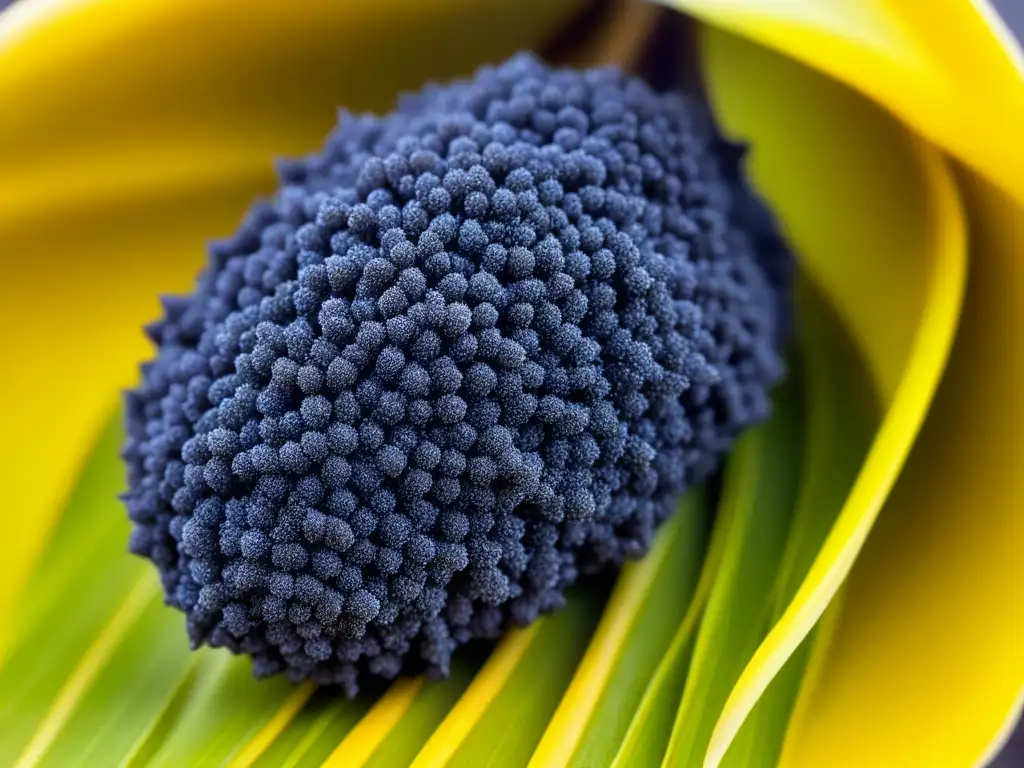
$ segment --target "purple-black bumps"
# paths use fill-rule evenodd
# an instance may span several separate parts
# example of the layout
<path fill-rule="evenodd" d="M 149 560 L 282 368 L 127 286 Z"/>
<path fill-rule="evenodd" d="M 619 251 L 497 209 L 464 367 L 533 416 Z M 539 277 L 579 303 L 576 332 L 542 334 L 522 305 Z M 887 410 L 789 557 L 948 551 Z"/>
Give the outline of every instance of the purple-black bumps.
<path fill-rule="evenodd" d="M 213 247 L 194 294 L 164 299 L 165 317 L 147 329 L 159 349 L 127 403 L 131 549 L 158 565 L 169 604 L 185 612 L 192 645 L 222 646 L 253 656 L 255 673 L 342 685 L 350 696 L 367 680 L 423 670 L 445 675 L 454 649 L 563 605 L 565 589 L 580 577 L 644 554 L 681 492 L 714 471 L 740 431 L 769 414 L 768 389 L 782 373 L 777 350 L 788 255 L 763 210 L 740 180 L 738 150 L 718 138 L 703 108 L 677 95 L 659 95 L 619 70 L 555 71 L 524 54 L 454 86 L 429 86 L 386 117 L 344 115 L 321 154 L 282 167 L 282 187 L 272 201 L 255 206 L 233 239 Z"/>

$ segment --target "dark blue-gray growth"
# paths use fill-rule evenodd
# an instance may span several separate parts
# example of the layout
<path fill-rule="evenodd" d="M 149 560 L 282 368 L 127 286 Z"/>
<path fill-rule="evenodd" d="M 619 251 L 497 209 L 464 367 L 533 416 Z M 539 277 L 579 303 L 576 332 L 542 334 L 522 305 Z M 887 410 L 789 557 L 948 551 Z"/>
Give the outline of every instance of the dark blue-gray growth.
<path fill-rule="evenodd" d="M 779 378 L 780 297 L 789 259 L 764 212 L 739 178 L 740 151 L 717 138 L 703 109 L 678 95 L 661 95 L 613 68 L 582 72 L 549 69 L 530 56 L 520 56 L 460 84 L 427 87 L 386 117 L 344 115 L 321 154 L 284 166 L 277 196 L 252 210 L 234 239 L 214 247 L 193 295 L 165 299 L 165 317 L 147 330 L 159 349 L 128 401 L 131 550 L 156 562 L 170 604 L 185 612 L 192 645 L 223 646 L 253 656 L 255 672 L 343 685 L 350 696 L 372 678 L 422 671 L 446 674 L 453 650 L 475 638 L 490 638 L 564 604 L 564 589 L 580 578 L 643 554 L 684 489 L 714 471 L 740 431 L 769 414 L 768 388 Z"/>

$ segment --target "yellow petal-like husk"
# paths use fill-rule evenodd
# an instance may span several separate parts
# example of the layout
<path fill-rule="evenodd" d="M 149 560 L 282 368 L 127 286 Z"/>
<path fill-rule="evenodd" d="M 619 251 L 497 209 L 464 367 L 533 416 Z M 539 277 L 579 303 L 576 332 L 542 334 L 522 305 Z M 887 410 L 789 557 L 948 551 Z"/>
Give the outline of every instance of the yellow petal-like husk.
<path fill-rule="evenodd" d="M 1020 138 L 1024 133 L 1024 55 L 987 0 L 700 0 L 661 0 L 671 6 L 784 53 L 851 86 L 890 110 L 930 140 L 988 177 L 1024 205 L 1024 154 L 1020 150 Z"/>
<path fill-rule="evenodd" d="M 845 87 L 767 49 L 713 28 L 704 35 L 709 94 L 728 134 L 752 141 L 751 174 L 776 210 L 804 268 L 821 287 L 849 328 L 869 368 L 885 417 L 860 474 L 833 529 L 795 597 L 748 664 L 721 715 L 704 764 L 717 767 L 742 722 L 777 671 L 812 628 L 846 577 L 915 439 L 942 372 L 957 323 L 964 280 L 966 246 L 963 213 L 953 180 L 940 155 L 876 106 Z"/>
<path fill-rule="evenodd" d="M 784 752 L 784 767 L 892 765 L 950 767 L 981 765 L 998 744 L 1024 690 L 1024 506 L 1024 351 L 1019 334 L 1024 326 L 1024 210 L 986 182 L 967 172 L 960 175 L 971 224 L 971 271 L 961 326 L 947 372 L 924 428 L 878 524 L 850 578 L 816 685 L 806 694 Z"/>

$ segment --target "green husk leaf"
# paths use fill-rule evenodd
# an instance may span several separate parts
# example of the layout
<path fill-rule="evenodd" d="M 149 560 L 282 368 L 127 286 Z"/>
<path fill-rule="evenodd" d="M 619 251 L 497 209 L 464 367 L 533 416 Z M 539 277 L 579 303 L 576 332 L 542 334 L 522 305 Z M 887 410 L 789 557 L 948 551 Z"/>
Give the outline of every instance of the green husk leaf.
<path fill-rule="evenodd" d="M 476 720 L 446 760 L 426 759 L 422 752 L 413 767 L 443 765 L 453 768 L 507 768 L 526 765 L 570 681 L 600 615 L 603 595 L 589 591 L 576 591 L 569 595 L 566 607 L 551 615 L 541 618 L 533 631 L 526 649 L 494 698 L 485 704 L 482 712 L 474 710 L 479 703 L 471 699 L 474 683 L 449 717 L 472 717 Z M 433 739 L 450 737 L 445 721 L 435 734 Z"/>
<path fill-rule="evenodd" d="M 47 753 L 42 765 L 64 766 L 73 765 L 118 765 L 131 753 L 136 740 L 163 710 L 168 696 L 173 691 L 187 664 L 187 647 L 181 640 L 180 617 L 176 617 L 154 598 L 149 602 L 132 628 L 124 637 L 114 656 L 82 696 Z"/>
<path fill-rule="evenodd" d="M 567 693 L 530 764 L 545 765 L 567 759 L 567 764 L 581 768 L 611 763 L 648 684 L 693 599 L 706 546 L 708 525 L 704 490 L 695 488 L 684 498 L 674 516 L 660 529 L 651 552 L 642 561 L 625 566 L 587 653 Z M 562 725 L 577 718 L 580 708 L 588 709 L 583 727 L 568 732 Z M 589 690 L 597 681 L 600 687 L 594 701 Z"/>
<path fill-rule="evenodd" d="M 130 525 L 116 496 L 124 489 L 124 469 L 118 455 L 123 439 L 122 421 L 119 412 L 103 429 L 82 469 L 75 485 L 19 601 L 18 610 L 12 618 L 12 643 L 16 645 L 34 631 L 46 632 L 38 626 L 41 621 L 52 621 L 54 606 L 62 605 L 63 598 L 87 591 L 83 580 L 92 576 L 103 576 L 110 557 L 115 556 L 124 561 L 126 572 L 133 566 L 141 574 L 143 562 L 125 556 Z"/>
<path fill-rule="evenodd" d="M 351 701 L 347 699 L 336 689 L 320 689 L 293 720 L 282 734 L 269 747 L 253 765 L 257 768 L 300 768 L 320 766 L 333 750 L 366 713 L 372 703 L 372 699 L 362 698 Z"/>
<path fill-rule="evenodd" d="M 700 766 L 714 726 L 732 687 L 763 636 L 771 609 L 772 585 L 783 554 L 795 502 L 799 473 L 801 426 L 798 389 L 792 379 L 775 394 L 775 414 L 768 423 L 748 432 L 738 443 L 726 467 L 720 513 L 729 521 L 722 559 L 695 642 L 690 667 L 663 764 L 667 766 Z"/>
<path fill-rule="evenodd" d="M 692 602 L 647 687 L 612 764 L 612 768 L 623 768 L 627 766 L 649 766 L 658 764 L 663 757 L 672 731 L 677 706 L 680 700 L 688 672 L 697 630 L 723 556 L 731 522 L 728 509 L 715 520 L 711 540 Z"/>
<path fill-rule="evenodd" d="M 407 768 L 434 731 L 444 719 L 469 684 L 478 666 L 456 658 L 452 664 L 450 677 L 440 681 L 428 681 L 419 692 L 415 700 L 404 714 L 390 736 L 384 740 L 365 764 L 365 768 Z"/>
<path fill-rule="evenodd" d="M 780 617 L 806 575 L 838 515 L 868 451 L 878 423 L 878 411 L 864 367 L 834 312 L 812 288 L 805 283 L 800 290 L 800 339 L 803 352 L 806 400 L 805 455 L 794 521 L 773 589 L 772 614 L 764 632 Z M 816 632 L 810 633 L 771 682 L 741 728 L 723 761 L 723 768 L 769 768 L 776 765 Z"/>
<path fill-rule="evenodd" d="M 13 621 L 12 643 L 0 666 L 0 764 L 13 765 L 22 756 L 30 765 L 42 758 L 73 711 L 51 712 L 55 702 L 94 643 L 118 612 L 145 573 L 144 563 L 125 554 L 129 525 L 116 495 L 123 489 L 123 468 L 117 455 L 122 433 L 117 421 L 104 430 L 52 535 L 52 543 L 29 582 Z"/>
<path fill-rule="evenodd" d="M 152 766 L 229 765 L 240 756 L 245 748 L 278 713 L 304 691 L 281 677 L 260 681 L 253 679 L 250 660 L 233 656 L 224 651 L 204 649 L 196 679 L 182 709 L 181 717 L 148 764 Z"/>
<path fill-rule="evenodd" d="M 161 709 L 150 720 L 145 729 L 136 740 L 130 751 L 121 762 L 119 768 L 141 768 L 149 763 L 180 717 L 194 684 L 200 668 L 202 659 L 200 655 L 193 654 L 189 656 L 187 665 L 183 673 L 178 679 L 174 687 L 165 698 Z"/>

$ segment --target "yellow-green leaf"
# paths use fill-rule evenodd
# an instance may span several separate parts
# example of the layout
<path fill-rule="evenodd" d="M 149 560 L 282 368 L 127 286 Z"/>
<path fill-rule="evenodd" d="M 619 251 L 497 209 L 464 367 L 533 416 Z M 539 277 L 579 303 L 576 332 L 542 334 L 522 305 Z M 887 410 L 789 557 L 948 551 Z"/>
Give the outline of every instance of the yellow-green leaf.
<path fill-rule="evenodd" d="M 864 367 L 835 317 L 818 293 L 803 280 L 799 287 L 798 307 L 805 406 L 804 447 L 799 494 L 786 548 L 773 583 L 770 615 L 763 628 L 764 633 L 779 619 L 805 577 L 839 513 L 866 454 L 877 423 L 876 409 Z M 809 646 L 818 635 L 816 631 L 807 637 L 777 674 L 743 724 L 722 763 L 728 768 L 773 768 L 777 763 L 795 699 L 803 678 Z"/>
<path fill-rule="evenodd" d="M 699 579 L 690 605 L 646 689 L 612 764 L 612 768 L 655 765 L 663 759 L 669 741 L 691 660 L 694 642 L 709 595 L 714 585 L 727 543 L 730 521 L 727 514 L 719 514 L 715 521 Z"/>
<path fill-rule="evenodd" d="M 133 754 L 137 742 L 145 733 L 155 718 L 159 717 L 187 666 L 188 649 L 182 638 L 181 619 L 155 599 L 155 584 L 148 583 L 149 597 L 142 611 L 93 682 L 80 693 L 67 717 L 41 757 L 39 764 L 43 766 L 96 765 L 119 766 Z"/>
<path fill-rule="evenodd" d="M 463 655 L 453 660 L 450 677 L 440 681 L 429 681 L 423 678 L 401 679 L 394 684 L 335 749 L 324 763 L 324 768 L 407 768 L 434 731 L 440 724 L 470 683 L 476 667 Z"/>
<path fill-rule="evenodd" d="M 947 372 L 928 420 L 864 553 L 851 574 L 844 602 L 834 614 L 835 627 L 816 685 L 802 693 L 801 716 L 787 739 L 782 766 L 816 768 L 826 761 L 837 768 L 884 764 L 941 766 L 984 765 L 1017 712 L 1024 683 L 1024 517 L 1021 513 L 1024 496 L 1024 347 L 1019 336 L 1024 325 L 1024 208 L 970 172 L 959 175 L 971 223 L 971 271 L 960 329 Z"/>
<path fill-rule="evenodd" d="M 567 606 L 552 615 L 543 617 L 527 628 L 514 630 L 504 638 L 460 699 L 417 756 L 411 768 L 440 768 L 444 766 L 471 768 L 510 768 L 526 765 L 570 681 L 597 621 L 601 606 L 599 590 L 578 590 L 569 594 Z"/>
<path fill-rule="evenodd" d="M 885 415 L 867 458 L 837 520 L 800 588 L 751 660 L 726 703 L 706 758 L 708 768 L 717 766 L 742 723 L 770 681 L 818 620 L 851 568 L 913 444 L 943 372 L 959 316 L 966 271 L 966 240 L 963 210 L 948 169 L 941 156 L 876 106 L 840 85 L 781 56 L 723 32 L 708 30 L 705 36 L 709 92 L 729 134 L 754 141 L 750 165 L 755 182 L 773 204 L 804 267 L 839 314 L 864 359 Z"/>
<path fill-rule="evenodd" d="M 865 94 L 896 115 L 930 141 L 972 166 L 1024 204 L 1024 156 L 1019 139 L 1024 132 L 1024 57 L 1016 41 L 987 0 L 766 0 L 661 0 L 667 4 L 781 52 Z"/>
<path fill-rule="evenodd" d="M 57 735 L 51 728 L 72 714 L 62 708 L 72 702 L 67 694 L 100 670 L 96 667 L 81 671 L 81 662 L 92 650 L 95 662 L 102 663 L 100 656 L 116 646 L 118 638 L 110 635 L 102 647 L 94 648 L 106 628 L 125 629 L 122 619 L 131 618 L 120 612 L 145 571 L 145 564 L 125 553 L 129 524 L 116 497 L 123 487 L 123 469 L 117 454 L 122 432 L 114 423 L 104 433 L 71 498 L 64 521 L 55 534 L 53 551 L 29 582 L 21 612 L 10 621 L 10 634 L 14 639 L 0 669 L 0 764 L 13 764 L 21 756 L 40 755 Z M 61 710 L 53 711 L 63 690 L 66 696 Z M 137 600 L 130 603 L 129 609 L 141 609 Z"/>
<path fill-rule="evenodd" d="M 147 764 L 151 766 L 218 765 L 248 764 L 247 752 L 253 744 L 258 746 L 266 729 L 276 730 L 294 715 L 312 692 L 312 686 L 296 686 L 281 677 L 259 682 L 253 678 L 249 659 L 234 656 L 223 650 L 204 650 L 198 673 L 184 703 L 180 716 L 159 748 Z"/>
<path fill-rule="evenodd" d="M 136 739 L 130 751 L 119 764 L 119 768 L 141 768 L 146 765 L 167 738 L 171 730 L 180 717 L 201 667 L 202 657 L 198 655 L 190 655 L 186 668 L 173 687 L 164 698 L 163 706 L 153 713 L 147 725 Z"/>
<path fill-rule="evenodd" d="M 724 550 L 694 646 L 691 663 L 663 765 L 700 767 L 717 717 L 740 673 L 761 640 L 771 608 L 772 584 L 783 554 L 796 497 L 800 465 L 801 437 L 801 418 L 798 383 L 793 379 L 774 393 L 775 413 L 769 422 L 748 432 L 734 449 L 725 469 L 719 515 L 726 521 Z"/>
<path fill-rule="evenodd" d="M 683 499 L 673 517 L 660 528 L 653 547 L 644 559 L 625 565 L 584 658 L 530 762 L 530 768 L 544 768 L 567 765 L 585 767 L 611 763 L 648 684 L 694 597 L 707 539 L 707 521 L 704 491 L 694 488 Z"/>
<path fill-rule="evenodd" d="M 258 768 L 314 768 L 321 765 L 339 743 L 355 726 L 371 706 L 372 700 L 366 695 L 350 702 L 339 691 L 332 688 L 326 688 L 318 691 L 292 721 L 287 728 L 266 750 L 254 764 Z"/>

